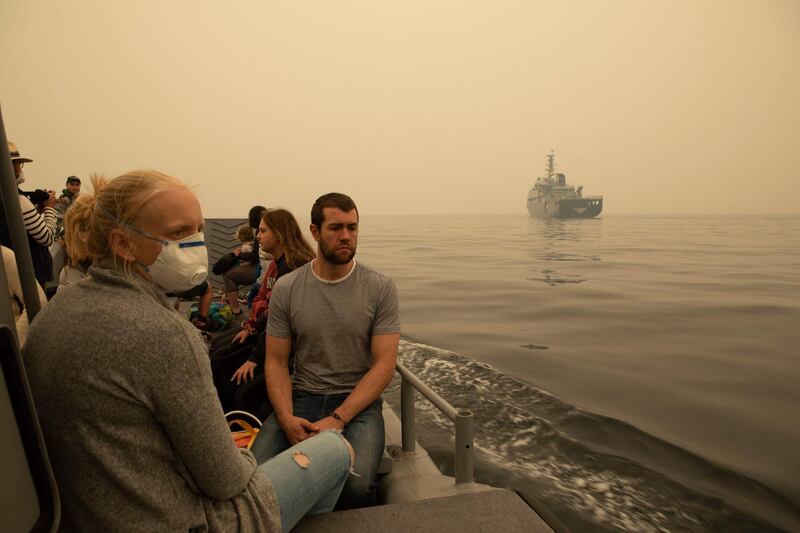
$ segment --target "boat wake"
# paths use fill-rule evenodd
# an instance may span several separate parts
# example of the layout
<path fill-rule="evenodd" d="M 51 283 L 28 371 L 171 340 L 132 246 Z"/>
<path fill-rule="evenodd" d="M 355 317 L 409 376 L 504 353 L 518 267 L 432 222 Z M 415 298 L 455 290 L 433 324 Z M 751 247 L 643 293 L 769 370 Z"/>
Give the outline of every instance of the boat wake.
<path fill-rule="evenodd" d="M 688 530 L 730 530 L 743 531 L 800 530 L 800 509 L 788 499 L 762 483 L 733 472 L 623 422 L 578 409 L 541 390 L 505 375 L 488 365 L 445 350 L 401 340 L 400 361 L 458 409 L 470 409 L 475 415 L 476 481 L 512 488 L 538 503 L 570 529 L 645 531 Z M 452 475 L 452 433 L 450 421 L 426 400 L 417 398 L 418 439 L 445 472 Z M 387 390 L 386 399 L 399 410 L 399 378 Z"/>

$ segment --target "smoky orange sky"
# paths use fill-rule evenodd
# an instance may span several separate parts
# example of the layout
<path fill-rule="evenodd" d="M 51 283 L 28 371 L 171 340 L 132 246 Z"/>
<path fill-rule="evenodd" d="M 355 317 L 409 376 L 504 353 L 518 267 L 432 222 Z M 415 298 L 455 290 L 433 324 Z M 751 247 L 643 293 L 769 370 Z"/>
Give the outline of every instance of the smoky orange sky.
<path fill-rule="evenodd" d="M 420 1 L 100 1 L 3 0 L 0 4 L 0 100 L 8 137 L 36 162 L 25 166 L 28 187 L 62 188 L 67 175 L 118 174 L 130 169 L 155 168 L 195 184 L 207 217 L 241 217 L 253 203 L 285 207 L 304 215 L 317 195 L 334 190 L 353 195 L 362 213 L 411 214 L 434 213 L 525 213 L 525 198 L 552 148 L 568 182 L 605 197 L 605 214 L 800 213 L 800 2 L 794 0 Z"/>

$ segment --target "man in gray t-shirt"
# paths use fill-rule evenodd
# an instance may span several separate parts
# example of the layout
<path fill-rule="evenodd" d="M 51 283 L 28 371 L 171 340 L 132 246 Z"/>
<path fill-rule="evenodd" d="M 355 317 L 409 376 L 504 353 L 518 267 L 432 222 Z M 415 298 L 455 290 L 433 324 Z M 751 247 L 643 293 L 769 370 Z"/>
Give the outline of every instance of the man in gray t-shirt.
<path fill-rule="evenodd" d="M 341 509 L 374 504 L 378 465 L 384 449 L 384 430 L 380 395 L 392 379 L 396 363 L 400 332 L 398 300 L 395 286 L 391 279 L 354 260 L 357 243 L 359 215 L 353 200 L 340 193 L 330 193 L 318 198 L 311 210 L 311 232 L 318 245 L 318 258 L 278 280 L 271 294 L 267 333 L 267 356 L 265 370 L 268 392 L 274 411 L 265 423 L 252 449 L 260 462 L 325 429 L 340 429 L 352 445 L 356 454 L 355 476 L 351 476 L 344 488 L 337 507 Z M 294 356 L 294 374 L 290 378 L 289 365 L 290 354 Z"/>

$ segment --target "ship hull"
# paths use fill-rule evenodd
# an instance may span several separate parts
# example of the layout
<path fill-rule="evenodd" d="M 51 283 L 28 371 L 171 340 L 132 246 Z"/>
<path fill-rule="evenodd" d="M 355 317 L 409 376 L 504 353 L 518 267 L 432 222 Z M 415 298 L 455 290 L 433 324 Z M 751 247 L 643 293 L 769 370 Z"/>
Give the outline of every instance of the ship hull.
<path fill-rule="evenodd" d="M 555 201 L 551 199 L 540 199 L 530 198 L 527 206 L 530 217 L 541 218 L 592 218 L 597 216 L 601 213 L 603 206 L 603 198 L 563 199 L 559 201 Z"/>

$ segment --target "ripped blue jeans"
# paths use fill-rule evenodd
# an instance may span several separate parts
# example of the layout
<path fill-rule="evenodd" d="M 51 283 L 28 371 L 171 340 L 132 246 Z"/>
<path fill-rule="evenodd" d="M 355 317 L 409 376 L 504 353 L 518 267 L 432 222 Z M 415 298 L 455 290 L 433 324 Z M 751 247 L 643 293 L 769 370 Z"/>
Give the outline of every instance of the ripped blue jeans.
<path fill-rule="evenodd" d="M 264 472 L 272 484 L 280 510 L 282 532 L 288 532 L 306 515 L 329 512 L 333 509 L 348 478 L 351 460 L 349 451 L 341 434 L 332 430 L 323 432 L 292 447 L 263 463 L 258 468 Z"/>
<path fill-rule="evenodd" d="M 378 399 L 359 413 L 344 429 L 343 434 L 355 450 L 355 464 L 353 470 L 356 474 L 349 477 L 336 506 L 337 510 L 368 506 L 376 504 L 377 471 L 383 453 L 385 441 L 384 422 L 382 414 L 382 399 Z M 334 394 L 314 394 L 295 390 L 292 395 L 294 415 L 315 422 L 327 416 L 345 400 L 350 393 Z M 290 444 L 273 413 L 268 417 L 251 449 L 259 463 L 289 448 Z"/>

